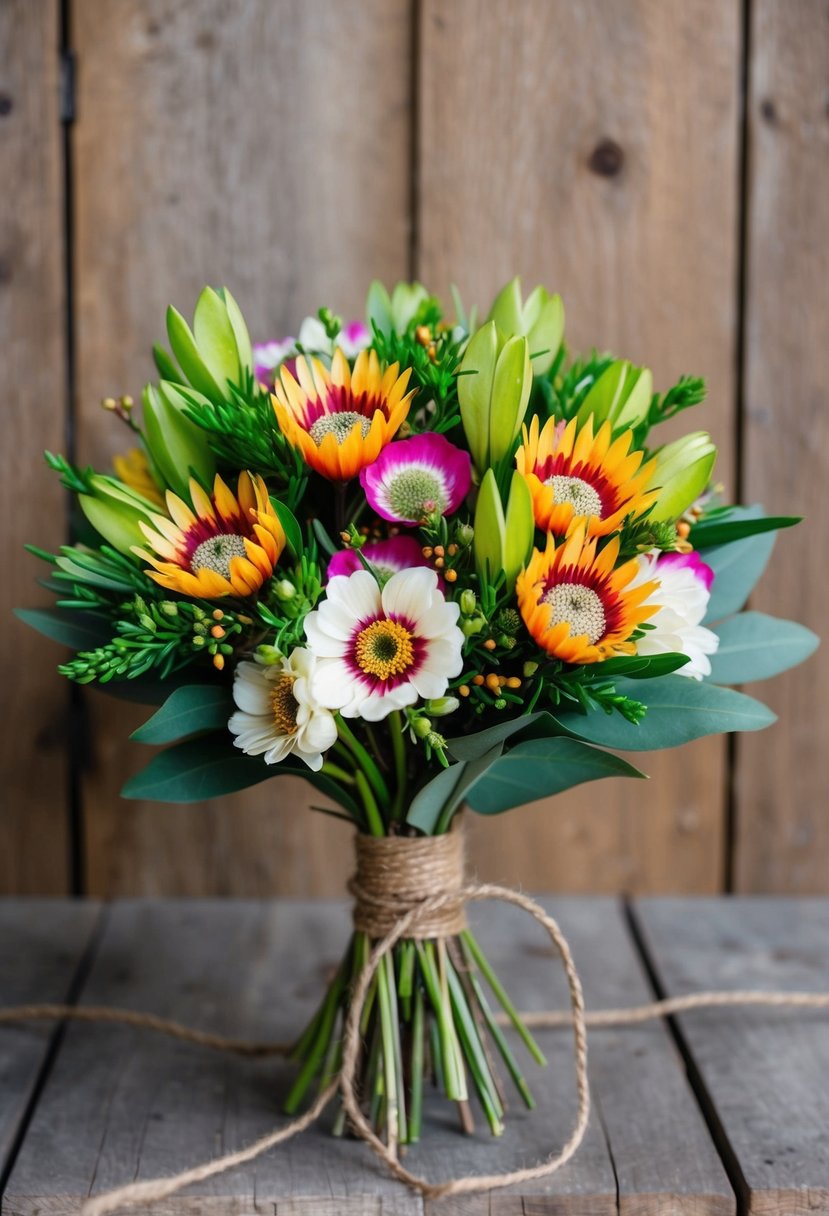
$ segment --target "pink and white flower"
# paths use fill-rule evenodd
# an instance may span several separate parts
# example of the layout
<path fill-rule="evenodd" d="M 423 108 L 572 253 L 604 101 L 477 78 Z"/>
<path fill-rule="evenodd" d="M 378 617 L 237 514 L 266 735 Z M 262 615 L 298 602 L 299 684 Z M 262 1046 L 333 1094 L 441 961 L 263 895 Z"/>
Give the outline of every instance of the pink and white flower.
<path fill-rule="evenodd" d="M 314 696 L 322 706 L 369 721 L 381 721 L 392 711 L 414 704 L 418 698 L 430 699 L 444 696 L 451 678 L 461 674 L 463 635 L 458 626 L 459 607 L 443 599 L 434 570 L 419 568 L 395 572 L 381 590 L 372 574 L 364 570 L 331 579 L 326 589 L 326 599 L 305 619 L 305 634 L 316 661 Z"/>
<path fill-rule="evenodd" d="M 288 336 L 283 339 L 254 344 L 253 349 L 254 373 L 257 380 L 269 387 L 273 385 L 275 374 L 282 365 L 296 357 L 300 345 L 305 352 L 331 357 L 336 347 L 341 348 L 348 359 L 353 360 L 361 350 L 369 346 L 371 341 L 371 333 L 363 322 L 357 320 L 346 323 L 334 340 L 330 339 L 319 317 L 309 316 L 303 320 L 297 337 Z M 289 370 L 294 370 L 289 362 Z"/>
<path fill-rule="evenodd" d="M 660 605 L 647 622 L 652 626 L 636 644 L 637 654 L 652 655 L 668 653 L 681 653 L 688 656 L 689 662 L 675 673 L 700 680 L 712 671 L 708 656 L 716 651 L 719 641 L 717 635 L 701 624 L 707 610 L 714 572 L 696 553 L 662 553 L 654 551 L 639 557 L 640 570 L 628 587 L 632 588 L 647 581 L 658 580 L 659 586 L 644 603 Z"/>
<path fill-rule="evenodd" d="M 429 563 L 423 556 L 421 547 L 413 536 L 407 535 L 365 544 L 361 551 L 366 560 L 373 568 L 383 583 L 399 571 L 411 568 L 429 567 Z M 334 554 L 330 559 L 328 565 L 328 577 L 347 576 L 359 570 L 366 570 L 355 549 L 344 549 Z"/>
<path fill-rule="evenodd" d="M 337 739 L 337 728 L 333 715 L 316 701 L 312 688 L 315 660 L 308 650 L 297 648 L 288 656 L 269 666 L 244 660 L 237 665 L 234 679 L 233 696 L 237 709 L 228 722 L 236 746 L 249 755 L 262 755 L 267 764 L 275 764 L 294 754 L 313 771 L 321 771 L 324 754 Z"/>
<path fill-rule="evenodd" d="M 454 446 L 440 434 L 429 432 L 389 444 L 380 454 L 375 462 L 361 471 L 360 481 L 371 507 L 385 520 L 416 526 L 433 514 L 449 515 L 458 509 L 469 491 L 471 483 L 471 459 L 469 453 Z"/>
<path fill-rule="evenodd" d="M 296 353 L 296 339 L 292 337 L 285 337 L 284 339 L 254 344 L 252 349 L 254 366 L 254 373 L 257 381 L 271 387 L 273 384 L 275 373 L 282 364 Z"/>

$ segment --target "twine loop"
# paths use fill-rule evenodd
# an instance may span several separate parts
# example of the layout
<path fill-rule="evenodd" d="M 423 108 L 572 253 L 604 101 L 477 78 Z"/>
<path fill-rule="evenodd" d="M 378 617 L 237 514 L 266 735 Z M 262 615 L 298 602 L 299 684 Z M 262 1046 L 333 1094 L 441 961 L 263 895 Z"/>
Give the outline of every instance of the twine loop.
<path fill-rule="evenodd" d="M 374 940 L 384 939 L 405 918 L 407 937 L 421 939 L 455 936 L 467 927 L 463 896 L 464 868 L 464 842 L 462 829 L 431 837 L 413 837 L 399 836 L 375 837 L 359 834 L 356 838 L 357 869 L 347 887 L 355 900 L 353 915 L 354 927 Z"/>

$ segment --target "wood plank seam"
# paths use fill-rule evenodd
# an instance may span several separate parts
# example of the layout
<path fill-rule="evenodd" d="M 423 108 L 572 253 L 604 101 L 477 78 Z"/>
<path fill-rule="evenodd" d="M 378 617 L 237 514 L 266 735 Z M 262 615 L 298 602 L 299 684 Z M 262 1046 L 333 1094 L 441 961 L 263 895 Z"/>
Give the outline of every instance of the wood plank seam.
<path fill-rule="evenodd" d="M 738 1216 L 748 1216 L 748 1185 L 735 1152 L 720 1119 L 713 1101 L 676 1016 L 667 1016 L 664 1020 L 676 1048 L 684 1064 L 691 1092 L 696 1100 L 713 1142 L 736 1197 Z M 645 973 L 657 999 L 664 999 L 670 994 L 661 980 L 654 957 L 649 949 L 643 927 L 640 921 L 635 901 L 625 898 L 624 910 L 632 941 L 639 954 Z"/>
<path fill-rule="evenodd" d="M 0 1171 L 0 1204 L 22 1146 L 48 1080 L 59 1054 L 67 1028 L 67 1021 L 57 1022 L 49 1035 L 49 1043 L 42 1060 L 35 1083 L 10 1149 L 6 1163 Z M 102 904 L 85 948 L 81 955 L 67 988 L 64 1004 L 73 1006 L 78 1004 L 93 966 L 109 915 L 109 905 Z"/>

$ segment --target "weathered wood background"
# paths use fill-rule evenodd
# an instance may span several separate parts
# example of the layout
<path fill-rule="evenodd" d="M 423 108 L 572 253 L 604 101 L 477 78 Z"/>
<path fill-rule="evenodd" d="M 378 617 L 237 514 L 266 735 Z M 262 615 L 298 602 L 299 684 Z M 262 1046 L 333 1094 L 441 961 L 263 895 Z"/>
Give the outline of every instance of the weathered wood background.
<path fill-rule="evenodd" d="M 0 0 L 0 365 L 2 369 L 2 787 L 0 889 L 13 892 L 124 894 L 338 894 L 349 866 L 349 848 L 336 823 L 308 812 L 302 786 L 280 781 L 222 802 L 186 808 L 119 802 L 117 789 L 146 756 L 126 735 L 141 716 L 95 693 L 73 699 L 54 669 L 58 652 L 8 617 L 12 605 L 37 601 L 38 563 L 20 552 L 24 539 L 56 547 L 66 533 L 66 506 L 39 453 L 73 443 L 78 459 L 106 464 L 124 439 L 97 406 L 103 394 L 140 391 L 170 300 L 189 313 L 203 283 L 231 285 L 259 339 L 282 335 L 322 302 L 358 316 L 368 280 L 419 276 L 443 294 L 452 282 L 482 304 L 515 271 L 564 293 L 572 343 L 605 346 L 652 366 L 660 386 L 687 370 L 707 376 L 711 399 L 700 419 L 723 445 L 719 474 L 729 491 L 809 522 L 784 538 L 754 604 L 822 629 L 829 583 L 823 522 L 829 505 L 829 109 L 829 3 L 825 0 L 364 0 Z M 650 786 L 605 783 L 473 827 L 474 860 L 480 875 L 537 888 L 679 892 L 828 890 L 829 658 L 826 653 L 760 691 L 784 719 L 772 732 L 734 741 L 711 740 L 650 761 Z M 68 51 L 75 58 L 74 120 L 61 101 Z"/>

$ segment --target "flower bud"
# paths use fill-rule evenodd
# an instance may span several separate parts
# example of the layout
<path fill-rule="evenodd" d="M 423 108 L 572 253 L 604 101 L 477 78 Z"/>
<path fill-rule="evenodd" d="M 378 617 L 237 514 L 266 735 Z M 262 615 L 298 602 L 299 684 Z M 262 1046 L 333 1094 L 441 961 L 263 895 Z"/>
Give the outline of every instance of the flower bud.
<path fill-rule="evenodd" d="M 450 714 L 456 711 L 459 707 L 460 703 L 459 699 L 453 696 L 444 696 L 444 697 L 433 699 L 426 702 L 425 706 L 427 713 L 434 717 L 442 717 Z"/>
<path fill-rule="evenodd" d="M 417 716 L 411 722 L 411 728 L 413 732 L 418 739 L 426 739 L 432 731 L 432 724 L 429 718 L 422 716 Z"/>
<path fill-rule="evenodd" d="M 478 634 L 482 631 L 485 626 L 485 620 L 481 617 L 474 617 L 472 618 L 461 618 L 459 622 L 459 626 L 465 637 L 469 638 Z"/>
<path fill-rule="evenodd" d="M 460 545 L 465 547 L 472 543 L 474 536 L 474 530 L 471 524 L 466 523 L 462 523 L 457 525 L 455 530 L 455 534 L 457 541 Z"/>
<path fill-rule="evenodd" d="M 293 583 L 286 579 L 281 579 L 275 583 L 274 588 L 275 593 L 280 602 L 287 603 L 296 597 L 296 589 Z"/>
<path fill-rule="evenodd" d="M 179 312 L 171 306 L 167 313 L 168 336 L 174 355 L 190 385 L 214 404 L 220 404 L 229 399 L 229 385 L 240 386 L 253 365 L 251 343 L 245 322 L 237 303 L 226 288 L 214 289 L 206 286 L 199 297 L 194 313 L 192 330 Z"/>
<path fill-rule="evenodd" d="M 653 521 L 676 520 L 704 492 L 710 481 L 717 455 L 717 448 L 706 432 L 695 432 L 666 445 L 656 453 L 656 465 L 647 489 L 659 488 L 659 495 L 649 517 Z"/>
<path fill-rule="evenodd" d="M 525 678 L 530 678 L 537 672 L 539 665 L 538 663 L 531 661 L 527 661 L 523 664 L 522 673 Z"/>
<path fill-rule="evenodd" d="M 494 321 L 500 331 L 508 336 L 523 335 L 528 339 L 534 375 L 542 375 L 550 369 L 561 344 L 564 328 L 564 309 L 560 295 L 550 295 L 542 286 L 538 286 L 531 292 L 526 301 L 522 303 L 520 279 L 516 277 L 502 289 L 491 307 L 488 320 Z"/>
<path fill-rule="evenodd" d="M 463 589 L 459 600 L 461 613 L 466 616 L 470 616 L 475 612 L 477 605 L 477 598 L 474 592 L 470 589 Z"/>
<path fill-rule="evenodd" d="M 272 645 L 262 643 L 256 649 L 254 657 L 257 662 L 264 666 L 271 666 L 281 661 L 283 657 L 278 648 Z"/>

